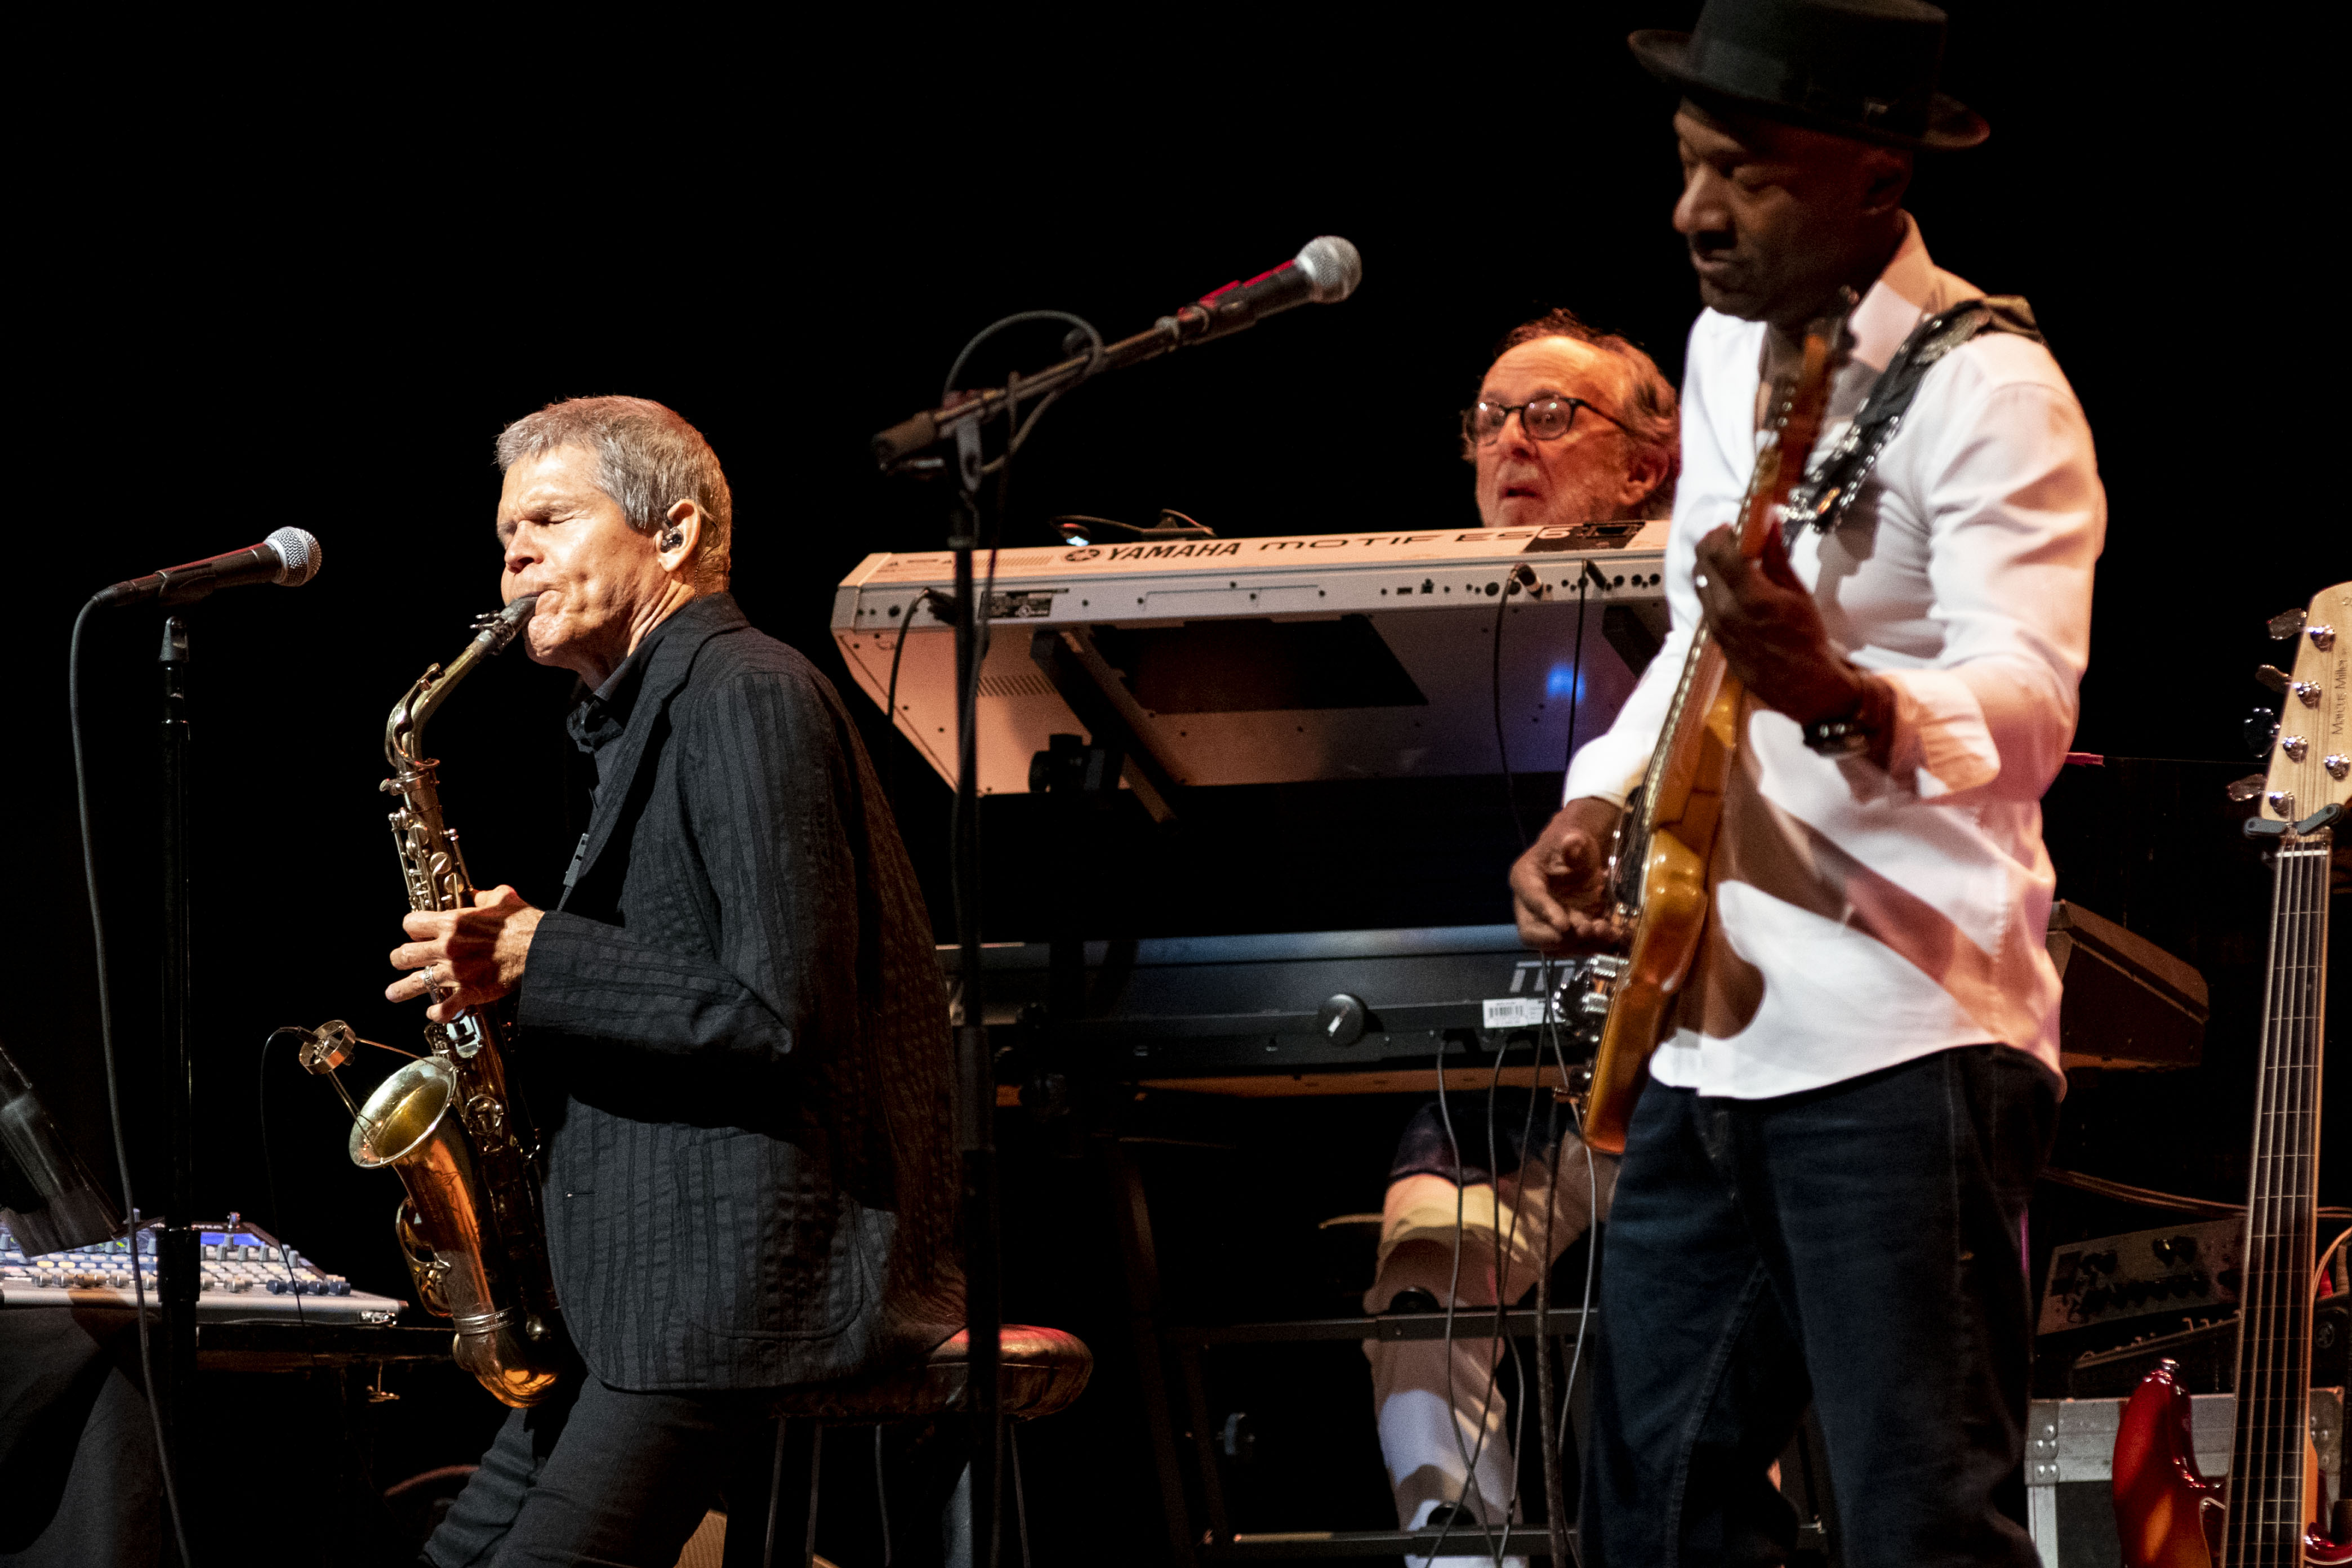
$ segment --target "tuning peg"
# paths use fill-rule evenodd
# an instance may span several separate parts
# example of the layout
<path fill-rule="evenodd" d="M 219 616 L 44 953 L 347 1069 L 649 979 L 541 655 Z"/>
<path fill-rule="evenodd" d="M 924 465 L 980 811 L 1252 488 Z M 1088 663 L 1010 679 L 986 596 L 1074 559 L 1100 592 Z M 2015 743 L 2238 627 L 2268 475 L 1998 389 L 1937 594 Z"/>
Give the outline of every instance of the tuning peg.
<path fill-rule="evenodd" d="M 2257 681 L 2284 695 L 2292 695 L 2307 707 L 2316 707 L 2319 701 L 2320 689 L 2315 683 L 2296 681 L 2284 672 L 2266 664 L 2259 667 L 2254 674 Z"/>
<path fill-rule="evenodd" d="M 2306 612 L 2301 608 L 2293 608 L 2280 613 L 2270 618 L 2267 626 L 2271 637 L 2275 640 L 2286 640 L 2292 638 L 2305 627 Z"/>
<path fill-rule="evenodd" d="M 2225 793 L 2231 802 L 2242 803 L 2255 799 L 2263 793 L 2267 783 L 2266 775 L 2260 773 L 2253 773 L 2239 779 L 2227 785 Z"/>
<path fill-rule="evenodd" d="M 2278 715 L 2271 709 L 2256 707 L 2243 723 L 2243 735 L 2250 752 L 2258 760 L 2267 759 L 2275 744 L 2279 730 Z"/>

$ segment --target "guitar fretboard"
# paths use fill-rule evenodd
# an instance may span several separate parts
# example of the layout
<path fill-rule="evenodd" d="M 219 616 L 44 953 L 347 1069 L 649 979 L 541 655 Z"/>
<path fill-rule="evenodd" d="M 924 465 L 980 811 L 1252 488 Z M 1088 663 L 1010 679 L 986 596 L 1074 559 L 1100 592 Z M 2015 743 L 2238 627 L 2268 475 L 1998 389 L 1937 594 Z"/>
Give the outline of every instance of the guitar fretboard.
<path fill-rule="evenodd" d="M 2306 1516 L 2304 1490 L 2310 1384 L 2310 1298 L 2314 1253 L 2329 862 L 2333 834 L 2325 831 L 2307 838 L 2287 837 L 2276 852 L 2263 1036 L 2248 1216 L 2231 1495 L 2221 1562 L 2232 1568 L 2301 1568 Z"/>

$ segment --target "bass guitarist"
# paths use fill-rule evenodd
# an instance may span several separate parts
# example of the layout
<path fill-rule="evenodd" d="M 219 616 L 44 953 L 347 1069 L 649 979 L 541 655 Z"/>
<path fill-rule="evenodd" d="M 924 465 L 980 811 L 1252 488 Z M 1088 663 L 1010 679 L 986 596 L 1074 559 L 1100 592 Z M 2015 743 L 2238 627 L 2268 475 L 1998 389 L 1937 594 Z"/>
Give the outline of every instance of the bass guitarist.
<path fill-rule="evenodd" d="M 1767 1477 L 1809 1402 L 1819 1411 L 1847 1564 L 2032 1563 L 2020 1476 L 2031 1337 L 2020 1222 L 2056 1118 L 2058 982 L 2042 942 L 2053 883 L 2037 806 L 2073 735 L 2105 504 L 2083 412 L 2021 300 L 1995 300 L 1934 264 L 1903 202 L 1916 153 L 1981 142 L 1984 120 L 1934 89 L 1945 16 L 1916 0 L 1709 0 L 1693 34 L 1634 34 L 1640 63 L 1684 93 L 1675 121 L 1685 183 L 1675 212 L 1706 307 L 1691 331 L 1683 394 L 1682 471 L 1666 563 L 1674 631 L 1612 729 L 1574 759 L 1563 809 L 1511 875 L 1519 928 L 1531 946 L 1559 952 L 1622 938 L 1605 869 L 1619 820 L 1660 739 L 1695 628 L 1704 624 L 1745 690 L 1707 876 L 1707 923 L 1632 1114 L 1602 1263 L 1602 1323 L 1579 1526 L 1585 1564 L 1777 1563 L 1793 1545 L 1795 1514 Z M 1732 534 L 1761 444 L 1789 396 L 1809 323 L 1843 318 L 1819 439 L 1785 528 L 1751 561 Z"/>

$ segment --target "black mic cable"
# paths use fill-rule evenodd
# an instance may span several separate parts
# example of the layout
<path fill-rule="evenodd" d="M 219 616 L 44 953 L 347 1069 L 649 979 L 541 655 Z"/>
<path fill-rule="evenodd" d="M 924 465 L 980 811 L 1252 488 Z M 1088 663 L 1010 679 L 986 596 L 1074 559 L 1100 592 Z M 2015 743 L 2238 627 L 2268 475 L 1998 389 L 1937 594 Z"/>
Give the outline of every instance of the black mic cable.
<path fill-rule="evenodd" d="M 165 1436 L 157 1396 L 138 1244 L 143 1226 L 135 1201 L 122 1115 L 112 1016 L 108 956 L 96 864 L 85 758 L 80 692 L 83 637 L 90 611 L 100 606 L 101 596 L 93 596 L 78 614 L 71 635 L 68 669 L 70 731 L 82 851 L 94 945 L 102 1058 L 107 1088 L 110 1120 L 125 1211 L 130 1215 L 131 1260 L 142 1382 L 156 1447 L 167 1512 L 184 1568 L 196 1568 L 189 1547 L 178 1498 L 174 1458 Z M 160 1236 L 157 1254 L 159 1286 L 161 1253 Z"/>

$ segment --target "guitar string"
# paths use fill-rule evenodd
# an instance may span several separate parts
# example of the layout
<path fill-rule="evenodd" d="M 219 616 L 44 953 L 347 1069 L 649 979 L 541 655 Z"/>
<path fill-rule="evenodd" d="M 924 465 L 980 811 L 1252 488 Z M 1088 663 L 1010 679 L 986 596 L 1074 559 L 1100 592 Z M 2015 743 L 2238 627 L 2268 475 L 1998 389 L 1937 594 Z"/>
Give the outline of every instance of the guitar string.
<path fill-rule="evenodd" d="M 2309 868 L 2312 858 L 2306 848 L 2296 853 L 2297 910 L 2296 926 L 2297 965 L 2293 975 L 2297 1067 L 2291 1085 L 2298 1108 L 2286 1147 L 2293 1178 L 2287 1217 L 2291 1230 L 2280 1257 L 2282 1312 L 2282 1342 L 2286 1399 L 2281 1433 L 2281 1526 L 2287 1541 L 2299 1545 L 2302 1532 L 2303 1435 L 2308 1425 L 2309 1378 L 2306 1283 L 2313 1225 L 2305 1194 L 2314 1184 L 2316 1117 L 2312 1099 L 2315 1072 L 2314 998 L 2310 991 L 2312 918 Z"/>
<path fill-rule="evenodd" d="M 2304 1110 L 2295 1131 L 2299 1177 L 2296 1188 L 2294 1244 L 2286 1259 L 2292 1267 L 2295 1331 L 2292 1343 L 2297 1484 L 2294 1489 L 2297 1527 L 2292 1539 L 2301 1544 L 2301 1455 L 2308 1417 L 2311 1378 L 2308 1273 L 2315 1240 L 2315 1212 L 2322 1059 L 2320 1054 L 2327 921 L 2326 880 L 2333 836 L 2323 829 L 2298 855 L 2302 913 L 2298 921 L 2302 957 L 2298 991 L 2302 1068 L 2295 1081 Z"/>
<path fill-rule="evenodd" d="M 2288 1447 L 2284 1427 L 2293 1404 L 2285 1331 L 2290 1305 L 2281 1266 L 2290 1226 L 2291 1179 L 2285 1151 L 2294 1135 L 2295 1061 L 2294 971 L 2297 955 L 2296 885 L 2297 860 L 2291 850 L 2283 850 L 2279 864 L 2282 917 L 2276 941 L 2277 1030 L 2267 1069 L 2273 1079 L 2273 1116 L 2257 1152 L 2265 1163 L 2269 1227 L 2265 1242 L 2264 1352 L 2267 1370 L 2263 1413 L 2264 1419 L 2261 1466 L 2248 1479 L 2258 1548 L 2275 1552 L 2286 1522 L 2282 1516 Z"/>
<path fill-rule="evenodd" d="M 2255 1474 L 2263 1544 L 2275 1552 L 2300 1535 L 2300 1433 L 2290 1430 L 2301 1403 L 2293 1385 L 2295 1372 L 2291 1325 L 2295 1281 L 2287 1279 L 2297 1173 L 2293 1168 L 2301 1119 L 2302 1007 L 2298 1005 L 2303 952 L 2302 857 L 2288 840 L 2280 856 L 2283 919 L 2276 977 L 2279 991 L 2278 1037 L 2273 1058 L 2280 1110 L 2265 1141 L 2271 1189 L 2271 1226 L 2267 1255 L 2266 1348 L 2270 1369 L 2266 1409 L 2264 1468 Z"/>
<path fill-rule="evenodd" d="M 2278 1179 L 2274 1151 L 2283 1079 L 2280 1058 L 2286 1047 L 2285 1016 L 2287 947 L 2292 936 L 2292 860 L 2282 851 L 2274 860 L 2272 928 L 2266 988 L 2266 1036 L 2261 1068 L 2261 1092 L 2253 1157 L 2262 1230 L 2252 1241 L 2250 1279 L 2258 1282 L 2260 1297 L 2252 1302 L 2247 1332 L 2253 1336 L 2254 1378 L 2246 1416 L 2251 1426 L 2238 1489 L 2244 1561 L 2252 1567 L 2271 1531 L 2272 1488 L 2261 1483 L 2275 1470 L 2276 1339 L 2276 1238 L 2278 1227 Z"/>
<path fill-rule="evenodd" d="M 2312 851 L 2301 843 L 2292 854 L 2294 889 L 2292 966 L 2286 975 L 2294 1067 L 2287 1086 L 2297 1109 L 2276 1144 L 2282 1162 L 2282 1232 L 2278 1255 L 2277 1308 L 2281 1402 L 2274 1414 L 2273 1530 L 2282 1545 L 2300 1545 L 2303 1523 L 2303 1443 L 2308 1417 L 2307 1335 L 2300 1321 L 2308 1310 L 2305 1279 L 2312 1225 L 2304 1194 L 2314 1179 L 2310 1165 L 2316 1128 L 2310 1098 L 2316 1064 L 2313 1049 L 2315 999 L 2311 991 L 2314 910 L 2310 900 Z"/>
<path fill-rule="evenodd" d="M 2298 1539 L 2303 1492 L 2303 1434 L 2294 1431 L 2305 1399 L 2295 1387 L 2295 1293 L 2304 1268 L 2288 1268 L 2295 1235 L 2296 1195 L 2304 1180 L 2295 1151 L 2303 1147 L 2303 1079 L 2307 1077 L 2302 1043 L 2308 1009 L 2302 995 L 2305 958 L 2305 852 L 2290 847 L 2286 853 L 2286 938 L 2279 983 L 2282 1031 L 2279 1092 L 2288 1107 L 2270 1138 L 2274 1212 L 2270 1255 L 2270 1358 L 2272 1362 L 2272 1405 L 2270 1408 L 2270 1469 L 2263 1472 L 2263 1503 L 2267 1510 L 2267 1544 L 2276 1550 Z"/>
<path fill-rule="evenodd" d="M 2246 1278 L 2249 1295 L 2242 1307 L 2240 1426 L 2243 1435 L 2231 1461 L 2239 1484 L 2232 1533 L 2240 1547 L 2231 1556 L 2250 1563 L 2262 1537 L 2266 1508 L 2252 1484 L 2254 1476 L 2267 1473 L 2271 1466 L 2268 1402 L 2271 1390 L 2271 1310 L 2270 1238 L 2274 1226 L 2273 1185 L 2268 1155 L 2277 1081 L 2273 1065 L 2280 1047 L 2281 963 L 2290 864 L 2282 855 L 2274 859 L 2264 1000 L 2264 1036 L 2259 1074 Z"/>
<path fill-rule="evenodd" d="M 2322 952 L 2314 946 L 2325 924 L 2325 902 L 2315 899 L 2314 866 L 2324 866 L 2326 850 L 2305 839 L 2295 851 L 2297 894 L 2296 928 L 2297 963 L 2293 977 L 2298 1068 L 2292 1085 L 2299 1108 L 2289 1147 L 2295 1178 L 2289 1217 L 2294 1231 L 2281 1256 L 2283 1310 L 2295 1314 L 2283 1322 L 2287 1381 L 2286 1428 L 2279 1434 L 2284 1452 L 2294 1463 L 2282 1466 L 2281 1498 L 2286 1541 L 2299 1546 L 2304 1524 L 2302 1457 L 2309 1407 L 2308 1259 L 2315 1238 L 2312 1193 L 2315 1188 L 2318 1001 L 2316 987 Z"/>
<path fill-rule="evenodd" d="M 2281 951 L 2290 863 L 2283 852 L 2273 860 L 2269 961 L 2265 979 L 2263 1047 L 2258 1078 L 2252 1181 L 2250 1193 L 2238 1394 L 2231 1470 L 2235 1473 L 2237 1505 L 2226 1519 L 2232 1563 L 2250 1563 L 2252 1550 L 2262 1534 L 2262 1517 L 2267 1510 L 2252 1490 L 2251 1477 L 2269 1471 L 2270 1305 L 2268 1240 L 2273 1229 L 2273 1187 L 2267 1157 L 2277 1081 L 2273 1068 L 2279 1039 Z"/>
<path fill-rule="evenodd" d="M 2272 1063 L 2277 1047 L 2278 959 L 2286 863 L 2283 858 L 2273 860 L 2271 918 L 2265 976 L 2263 1036 L 2258 1073 L 2252 1182 L 2249 1196 L 2249 1226 L 2244 1270 L 2246 1295 L 2242 1306 L 2242 1340 L 2237 1443 L 2233 1447 L 2231 1468 L 2239 1481 L 2239 1505 L 2230 1520 L 2234 1558 L 2242 1558 L 2259 1537 L 2260 1506 L 2250 1487 L 2252 1475 L 2267 1468 L 2265 1398 L 2268 1387 L 2267 1282 L 2266 1239 L 2269 1230 L 2270 1184 L 2267 1177 L 2268 1112 L 2274 1089 Z"/>
<path fill-rule="evenodd" d="M 2232 1489 L 2250 1501 L 2232 1510 L 2231 1535 L 2242 1548 L 2232 1559 L 2250 1561 L 2242 1547 L 2263 1545 L 2300 1553 L 2303 1525 L 2302 1448 L 2307 1413 L 2308 1347 L 2287 1314 L 2303 1305 L 2291 1292 L 2307 1270 L 2288 1267 L 2295 1241 L 2315 1242 L 2305 1152 L 2313 1141 L 2318 1019 L 2326 921 L 2325 878 L 2331 834 L 2283 846 L 2274 863 L 2273 960 L 2265 1000 L 2268 1027 L 2256 1157 L 2263 1227 L 2247 1278 L 2260 1300 L 2246 1302 L 2243 1317 L 2252 1343 L 2242 1349 L 2245 1406 L 2241 1415 L 2241 1475 L 2259 1465 L 2263 1485 Z"/>
<path fill-rule="evenodd" d="M 2256 1447 L 2260 1443 L 2264 1341 L 2262 1333 L 2263 1212 L 2268 1192 L 2263 1171 L 2263 1116 L 2270 1092 L 2269 1060 L 2273 1045 L 2280 888 L 2283 861 L 2272 866 L 2270 952 L 2266 952 L 2263 1030 L 2258 1069 L 2252 1179 L 2250 1183 L 2241 1319 L 2241 1340 L 2231 1466 L 2241 1482 L 2239 1506 L 2224 1518 L 2231 1559 L 2242 1559 L 2253 1533 L 2249 1522 L 2255 1510 L 2243 1485 L 2257 1465 Z"/>

